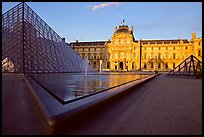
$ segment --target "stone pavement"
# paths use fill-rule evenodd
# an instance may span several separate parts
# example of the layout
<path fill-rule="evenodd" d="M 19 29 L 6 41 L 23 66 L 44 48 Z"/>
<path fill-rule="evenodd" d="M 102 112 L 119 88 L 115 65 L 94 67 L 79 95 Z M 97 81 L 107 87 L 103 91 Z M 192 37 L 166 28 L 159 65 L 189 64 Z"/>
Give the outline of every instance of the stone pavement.
<path fill-rule="evenodd" d="M 202 135 L 202 80 L 200 79 L 178 78 L 168 77 L 164 74 L 162 74 L 157 77 L 151 80 L 139 87 L 130 89 L 130 90 L 120 96 L 116 97 L 97 106 L 78 116 L 72 121 L 67 121 L 59 127 L 62 129 L 55 134 L 72 134 L 107 135 Z"/>
<path fill-rule="evenodd" d="M 58 126 L 55 134 L 74 134 L 97 135 L 175 135 L 202 135 L 202 80 L 198 79 L 180 78 L 168 77 L 164 74 L 162 74 L 138 87 L 134 87 L 118 95 L 88 109 L 82 113 L 78 114 L 62 123 Z M 38 109 L 32 100 L 28 92 L 28 87 L 22 77 L 18 77 L 19 81 L 18 83 L 13 82 L 2 75 L 2 84 L 3 88 L 2 97 L 2 121 L 3 119 L 2 130 L 3 134 L 46 134 L 44 125 Z"/>
<path fill-rule="evenodd" d="M 28 135 L 45 134 L 46 132 L 46 128 L 44 124 L 43 123 L 43 119 L 40 115 L 39 111 L 34 102 L 29 94 L 30 94 L 29 88 L 25 80 L 23 75 L 15 74 L 2 74 L 2 134 L 5 135 L 24 135 L 24 134 Z"/>
<path fill-rule="evenodd" d="M 179 134 L 186 135 L 202 135 L 202 85 L 201 80 L 193 79 L 186 79 L 165 77 L 163 75 L 150 82 L 145 84 L 144 86 L 137 90 L 137 92 L 145 92 L 141 96 L 137 98 L 137 94 L 127 97 L 127 100 L 134 102 L 126 107 L 125 110 L 111 125 L 103 134 L 125 134 L 158 135 L 181 135 Z M 133 100 L 135 95 L 135 101 Z"/>

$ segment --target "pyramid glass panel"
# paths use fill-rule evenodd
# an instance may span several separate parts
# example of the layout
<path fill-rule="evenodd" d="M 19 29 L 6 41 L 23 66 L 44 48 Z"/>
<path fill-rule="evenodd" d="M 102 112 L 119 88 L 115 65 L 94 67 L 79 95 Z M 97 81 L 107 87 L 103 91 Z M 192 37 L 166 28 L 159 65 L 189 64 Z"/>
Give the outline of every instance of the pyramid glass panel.
<path fill-rule="evenodd" d="M 7 12 L 2 15 L 2 72 L 7 72 L 30 73 L 35 73 L 58 72 L 84 72 L 84 61 L 73 49 L 69 47 L 69 45 L 64 42 L 61 37 L 38 16 L 26 3 L 21 3 L 16 6 Z M 89 65 L 88 70 L 89 71 L 93 70 Z"/>
<path fill-rule="evenodd" d="M 202 74 L 202 62 L 195 57 L 196 56 L 191 55 L 187 58 L 181 63 L 168 73 L 168 75 L 176 75 L 191 76 L 201 76 Z"/>

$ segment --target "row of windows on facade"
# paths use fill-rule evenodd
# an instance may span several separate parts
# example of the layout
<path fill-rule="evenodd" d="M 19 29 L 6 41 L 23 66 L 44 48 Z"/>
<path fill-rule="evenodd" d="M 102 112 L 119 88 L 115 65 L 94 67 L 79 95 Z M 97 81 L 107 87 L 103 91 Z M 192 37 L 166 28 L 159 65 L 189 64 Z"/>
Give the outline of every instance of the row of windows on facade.
<path fill-rule="evenodd" d="M 104 43 L 96 43 L 82 44 L 78 43 L 80 44 L 73 43 L 75 44 L 71 44 L 71 46 L 104 46 Z"/>
<path fill-rule="evenodd" d="M 142 42 L 140 43 L 146 45 L 151 44 L 178 44 L 181 42 L 179 41 L 175 42 Z M 101 46 L 105 45 L 102 43 L 91 43 L 89 44 L 82 44 L 79 46 L 98 46 L 96 45 Z M 183 41 L 183 43 L 190 43 L 187 41 Z M 72 44 L 72 46 L 76 46 L 79 44 Z"/>
<path fill-rule="evenodd" d="M 181 42 L 141 42 L 142 45 L 157 44 L 178 44 Z M 102 44 L 100 43 L 94 43 L 92 44 L 83 44 L 79 46 L 104 46 L 103 42 Z M 183 43 L 190 43 L 188 41 L 184 41 Z M 72 44 L 72 46 L 76 46 L 78 44 Z M 198 42 L 198 45 L 200 45 L 200 42 Z"/>
<path fill-rule="evenodd" d="M 162 47 L 164 48 L 159 47 L 155 48 L 157 47 L 147 47 L 149 48 L 145 47 L 141 49 L 148 50 L 173 50 L 171 49 L 176 50 L 176 47 Z M 189 48 L 186 46 L 183 48 L 187 50 Z M 180 47 L 179 47 L 178 48 L 182 48 Z M 180 49 L 180 50 L 181 50 L 182 49 Z"/>
<path fill-rule="evenodd" d="M 168 48 L 169 47 L 164 48 L 166 47 L 163 48 L 159 47 L 155 48 L 157 47 L 143 47 L 142 50 L 173 50 L 171 49 L 176 50 L 176 47 L 170 47 Z M 112 50 L 119 50 L 117 49 L 124 50 L 131 50 L 131 48 L 129 47 L 121 48 L 115 47 L 117 48 L 112 48 Z M 133 50 L 136 50 L 136 47 L 134 47 Z M 187 45 L 185 48 L 186 49 L 188 49 Z"/>
<path fill-rule="evenodd" d="M 180 58 L 177 54 L 167 55 L 169 54 L 163 55 L 160 54 L 156 55 L 148 55 L 148 58 L 147 57 L 147 56 L 145 53 L 141 58 L 143 59 L 180 59 L 181 57 Z M 81 55 L 81 54 L 79 55 L 83 58 L 94 59 L 100 59 L 105 58 L 101 55 L 102 56 L 98 55 L 97 56 L 95 55 Z M 125 57 L 124 54 L 125 53 L 120 53 L 120 55 L 119 57 L 117 53 L 114 54 L 112 54 L 111 58 L 116 58 L 114 59 L 121 58 L 125 58 L 123 57 L 129 58 L 129 54 L 127 53 Z M 199 56 L 200 58 L 201 54 L 201 50 L 198 50 L 197 56 Z M 188 54 L 184 55 L 183 54 L 182 59 L 184 59 L 188 57 Z M 137 58 L 136 59 L 140 57 L 135 56 L 137 55 L 135 54 L 133 54 L 133 58 Z M 110 56 L 107 56 L 107 60 L 109 57 Z"/>
<path fill-rule="evenodd" d="M 154 66 L 155 65 L 152 61 L 150 64 L 150 68 L 154 68 Z M 161 68 L 161 63 L 157 63 L 157 67 L 156 65 L 155 67 L 160 68 Z M 164 67 L 167 69 L 169 68 L 168 63 L 167 64 L 166 62 Z M 132 68 L 135 69 L 136 69 L 136 66 L 134 65 L 134 61 L 132 64 Z M 107 67 L 109 70 L 110 66 L 110 62 L 107 63 Z M 143 67 L 145 69 L 147 69 L 147 64 L 145 63 Z M 173 64 L 173 67 L 174 69 L 176 64 L 175 63 L 171 63 Z M 115 65 L 115 69 L 117 69 L 118 65 Z M 95 65 L 95 64 L 94 63 L 94 65 Z"/>
<path fill-rule="evenodd" d="M 168 55 L 170 54 L 160 55 L 162 54 L 154 55 L 149 55 L 143 54 L 145 55 L 141 56 L 141 58 L 146 59 L 177 59 L 181 58 L 181 56 L 179 56 L 176 54 Z M 121 54 L 116 53 L 114 55 L 113 53 L 111 57 L 113 58 L 117 58 L 115 59 L 120 58 L 125 58 L 123 57 L 129 58 L 130 54 L 126 53 L 126 56 L 124 56 L 124 53 L 119 53 Z M 182 60 L 183 59 L 187 58 L 187 57 L 190 55 L 186 54 L 182 56 Z M 197 56 L 201 56 L 201 50 L 198 50 Z M 136 59 L 140 57 L 135 55 L 137 54 L 133 54 L 133 58 L 137 58 Z"/>
<path fill-rule="evenodd" d="M 141 43 L 145 45 L 150 44 L 178 44 L 182 42 L 179 41 L 177 42 L 143 42 Z M 188 41 L 184 41 L 183 43 L 190 43 Z"/>
<path fill-rule="evenodd" d="M 101 51 L 103 49 L 99 48 L 77 48 L 79 49 L 76 48 L 73 50 L 78 51 Z"/>
<path fill-rule="evenodd" d="M 85 56 L 79 55 L 84 59 L 86 58 L 91 59 L 103 59 L 103 57 L 101 56 L 93 56 L 83 55 Z"/>
<path fill-rule="evenodd" d="M 147 47 L 149 48 L 145 47 L 141 49 L 146 50 L 173 50 L 171 49 L 176 50 L 176 47 L 169 47 L 163 48 L 159 47 L 155 48 L 157 47 Z M 76 47 L 75 51 L 102 51 L 102 49 L 100 48 L 79 48 L 77 49 Z M 119 50 L 117 49 L 124 50 L 130 50 L 132 49 L 127 47 L 122 49 L 117 47 L 116 48 L 112 48 L 112 50 Z M 186 46 L 183 48 L 187 50 L 189 48 Z M 136 50 L 136 47 L 132 48 L 135 50 Z"/>
<path fill-rule="evenodd" d="M 152 68 L 154 68 L 154 63 L 152 61 L 150 64 L 151 69 Z M 161 68 L 161 63 L 158 63 L 157 66 L 157 68 Z M 165 63 L 165 68 L 169 68 L 168 65 L 168 63 Z M 147 68 L 147 64 L 144 64 L 144 68 Z M 173 68 L 175 68 L 175 63 L 173 63 Z"/>
<path fill-rule="evenodd" d="M 163 57 L 161 58 L 161 56 L 158 55 L 157 57 L 157 55 L 153 56 L 148 56 L 148 58 L 146 58 L 146 56 L 145 55 L 140 58 L 145 59 L 164 59 L 168 59 L 168 57 L 167 55 L 166 58 L 165 57 L 165 56 L 162 56 Z M 86 56 L 81 56 L 82 58 L 95 59 L 102 59 L 105 57 L 99 56 L 92 56 L 84 55 Z M 176 56 L 174 53 L 172 57 L 171 55 L 169 59 L 179 59 L 179 57 L 176 58 Z M 113 58 L 118 59 L 119 58 L 117 55 L 113 55 L 112 58 L 115 59 Z M 183 55 L 183 60 L 185 57 L 189 57 L 187 55 L 184 57 Z M 123 55 L 121 56 L 120 57 L 121 58 L 125 58 L 124 57 Z M 126 58 L 129 58 L 129 56 L 126 56 Z"/>

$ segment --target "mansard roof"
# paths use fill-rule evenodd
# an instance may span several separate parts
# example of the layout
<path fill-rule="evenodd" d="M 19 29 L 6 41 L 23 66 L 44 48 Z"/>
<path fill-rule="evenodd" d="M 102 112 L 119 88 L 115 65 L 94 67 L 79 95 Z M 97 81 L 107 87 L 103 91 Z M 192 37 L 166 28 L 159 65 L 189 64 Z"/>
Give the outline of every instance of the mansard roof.
<path fill-rule="evenodd" d="M 70 45 L 73 46 L 86 46 L 84 45 L 89 46 L 99 45 L 103 45 L 106 44 L 104 43 L 109 41 L 99 41 L 87 42 L 81 42 L 78 41 L 74 42 L 70 42 Z"/>

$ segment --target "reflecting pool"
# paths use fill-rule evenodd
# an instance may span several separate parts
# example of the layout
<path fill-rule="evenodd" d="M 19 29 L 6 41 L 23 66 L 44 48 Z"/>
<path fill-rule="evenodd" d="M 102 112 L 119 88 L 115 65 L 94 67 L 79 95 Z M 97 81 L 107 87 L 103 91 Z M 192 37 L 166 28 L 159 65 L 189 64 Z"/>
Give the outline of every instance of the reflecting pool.
<path fill-rule="evenodd" d="M 86 76 L 82 73 L 59 73 L 39 74 L 32 74 L 30 75 L 33 80 L 34 80 L 49 93 L 59 101 L 64 104 L 82 98 L 99 93 L 100 92 L 107 90 L 132 81 L 139 80 L 142 78 L 149 76 L 150 75 L 140 75 L 133 73 L 115 73 L 117 72 L 112 73 L 108 72 L 110 73 L 103 73 L 101 74 L 97 73 L 93 73 L 89 74 Z"/>

